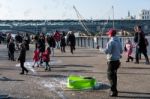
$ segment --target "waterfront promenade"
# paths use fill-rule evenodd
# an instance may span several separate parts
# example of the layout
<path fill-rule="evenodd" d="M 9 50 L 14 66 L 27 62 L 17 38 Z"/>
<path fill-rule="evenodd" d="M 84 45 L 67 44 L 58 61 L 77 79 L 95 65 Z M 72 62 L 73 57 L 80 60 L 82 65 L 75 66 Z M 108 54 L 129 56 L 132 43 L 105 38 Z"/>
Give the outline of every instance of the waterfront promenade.
<path fill-rule="evenodd" d="M 18 62 L 16 61 L 13 62 L 8 60 L 7 53 L 6 45 L 0 45 L 0 99 L 2 95 L 8 95 L 10 98 L 15 99 L 150 99 L 150 65 L 145 65 L 144 63 L 144 59 L 140 60 L 140 64 L 128 63 L 125 62 L 125 60 L 124 55 L 121 60 L 122 64 L 118 72 L 118 86 L 119 96 L 116 98 L 112 98 L 108 96 L 109 89 L 97 90 L 78 91 L 72 90 L 66 88 L 67 77 L 72 74 L 77 75 L 90 76 L 96 78 L 97 81 L 105 84 L 109 84 L 107 77 L 106 70 L 107 72 L 106 58 L 104 54 L 100 53 L 97 49 L 87 48 L 76 48 L 76 52 L 72 55 L 69 50 L 69 48 L 68 47 L 66 53 L 61 54 L 60 50 L 56 49 L 55 53 L 55 57 L 51 58 L 52 71 L 48 72 L 45 72 L 43 67 L 37 68 L 31 68 L 30 64 L 32 59 L 32 56 L 33 48 L 31 44 L 31 50 L 27 52 L 27 61 L 29 65 L 28 68 L 30 71 L 28 75 L 19 75 L 21 69 L 17 66 Z M 18 56 L 18 53 L 16 53 L 16 56 Z"/>

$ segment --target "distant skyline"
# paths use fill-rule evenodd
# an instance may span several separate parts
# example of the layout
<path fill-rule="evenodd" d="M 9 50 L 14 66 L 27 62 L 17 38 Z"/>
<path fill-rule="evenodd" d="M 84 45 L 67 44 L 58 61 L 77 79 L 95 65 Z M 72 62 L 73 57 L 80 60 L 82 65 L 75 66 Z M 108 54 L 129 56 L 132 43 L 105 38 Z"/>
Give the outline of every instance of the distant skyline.
<path fill-rule="evenodd" d="M 31 19 L 38 20 L 36 19 L 49 20 L 54 20 L 59 19 L 57 20 L 72 19 L 78 19 L 76 13 L 73 8 L 73 5 L 76 5 L 75 6 L 84 19 L 112 19 L 113 17 L 112 5 L 113 7 L 114 5 L 114 17 L 115 19 L 119 19 L 127 17 L 128 13 L 129 10 L 131 14 L 132 15 L 138 17 L 139 14 L 142 9 L 145 9 L 150 10 L 150 0 L 0 0 L 0 20 L 27 20 Z"/>

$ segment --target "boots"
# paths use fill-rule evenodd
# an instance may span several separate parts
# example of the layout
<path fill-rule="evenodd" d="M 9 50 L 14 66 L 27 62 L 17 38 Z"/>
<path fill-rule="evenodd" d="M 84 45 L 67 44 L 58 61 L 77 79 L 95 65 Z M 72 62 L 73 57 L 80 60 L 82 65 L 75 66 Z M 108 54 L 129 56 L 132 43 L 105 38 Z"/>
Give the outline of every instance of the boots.
<path fill-rule="evenodd" d="M 132 56 L 128 56 L 127 60 L 126 61 L 126 62 L 130 62 L 130 58 L 133 63 L 134 58 Z"/>
<path fill-rule="evenodd" d="M 130 58 L 133 63 L 134 58 L 131 56 L 129 56 L 129 60 Z"/>

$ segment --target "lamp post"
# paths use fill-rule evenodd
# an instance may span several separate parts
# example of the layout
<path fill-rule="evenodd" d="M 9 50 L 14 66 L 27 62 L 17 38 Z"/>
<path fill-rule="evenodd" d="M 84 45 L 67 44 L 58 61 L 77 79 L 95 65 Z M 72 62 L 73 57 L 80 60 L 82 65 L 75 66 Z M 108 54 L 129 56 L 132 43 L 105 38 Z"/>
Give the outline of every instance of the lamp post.
<path fill-rule="evenodd" d="M 114 6 L 112 6 L 112 10 L 113 18 L 113 29 L 115 29 L 114 18 Z"/>

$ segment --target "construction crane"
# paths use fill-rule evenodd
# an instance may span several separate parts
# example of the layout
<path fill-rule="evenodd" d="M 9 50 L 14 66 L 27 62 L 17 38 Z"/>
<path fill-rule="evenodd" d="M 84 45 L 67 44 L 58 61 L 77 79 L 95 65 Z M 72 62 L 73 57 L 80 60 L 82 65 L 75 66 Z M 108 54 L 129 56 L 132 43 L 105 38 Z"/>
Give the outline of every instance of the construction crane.
<path fill-rule="evenodd" d="M 73 8 L 75 11 L 78 18 L 79 22 L 84 29 L 88 35 L 91 34 L 88 29 L 84 22 L 83 23 L 84 18 L 82 16 L 76 8 L 74 5 Z"/>

